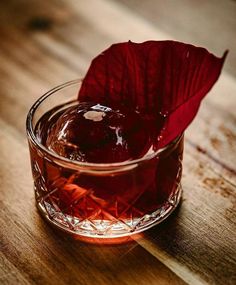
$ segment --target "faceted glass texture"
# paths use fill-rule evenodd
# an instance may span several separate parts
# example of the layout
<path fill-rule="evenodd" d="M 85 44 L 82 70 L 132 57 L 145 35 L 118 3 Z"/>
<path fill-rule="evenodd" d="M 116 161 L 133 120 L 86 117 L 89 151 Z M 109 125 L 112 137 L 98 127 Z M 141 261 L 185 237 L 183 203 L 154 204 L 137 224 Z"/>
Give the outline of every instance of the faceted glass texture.
<path fill-rule="evenodd" d="M 146 152 L 141 156 L 135 156 L 120 162 L 95 162 L 72 160 L 68 156 L 49 148 L 45 140 L 49 138 L 48 144 L 52 145 L 48 123 L 53 119 L 55 114 L 59 113 L 78 104 L 77 96 L 81 81 L 73 81 L 53 89 L 38 100 L 30 110 L 27 120 L 27 131 L 30 151 L 35 193 L 38 209 L 47 220 L 58 227 L 68 232 L 87 237 L 104 238 L 113 238 L 125 236 L 140 232 L 153 226 L 165 219 L 175 208 L 180 200 L 181 190 L 180 183 L 182 172 L 183 135 L 179 136 L 165 147 L 156 151 Z"/>

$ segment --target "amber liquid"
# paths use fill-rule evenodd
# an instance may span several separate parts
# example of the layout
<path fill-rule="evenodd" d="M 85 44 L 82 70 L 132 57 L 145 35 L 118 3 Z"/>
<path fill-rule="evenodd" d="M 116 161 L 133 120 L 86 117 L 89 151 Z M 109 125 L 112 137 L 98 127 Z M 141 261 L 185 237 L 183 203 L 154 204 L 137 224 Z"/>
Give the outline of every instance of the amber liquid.
<path fill-rule="evenodd" d="M 104 221 L 104 227 L 107 221 L 112 224 L 118 221 L 126 224 L 142 217 L 148 214 L 150 215 L 161 207 L 167 205 L 178 189 L 181 177 L 182 171 L 183 137 L 181 137 L 160 154 L 149 159 L 145 159 L 137 163 L 117 168 L 110 167 L 99 171 L 96 169 L 83 167 L 76 169 L 72 169 L 59 162 L 51 155 L 43 154 L 32 143 L 30 146 L 32 167 L 35 185 L 36 200 L 38 204 L 47 214 L 50 219 L 53 219 L 67 227 L 72 228 L 84 221 L 90 221 L 91 230 L 96 227 L 96 221 Z M 46 113 L 38 122 L 35 129 L 36 136 L 41 143 L 45 144 L 50 127 L 55 123 L 57 116 L 51 116 L 56 112 L 57 108 Z"/>

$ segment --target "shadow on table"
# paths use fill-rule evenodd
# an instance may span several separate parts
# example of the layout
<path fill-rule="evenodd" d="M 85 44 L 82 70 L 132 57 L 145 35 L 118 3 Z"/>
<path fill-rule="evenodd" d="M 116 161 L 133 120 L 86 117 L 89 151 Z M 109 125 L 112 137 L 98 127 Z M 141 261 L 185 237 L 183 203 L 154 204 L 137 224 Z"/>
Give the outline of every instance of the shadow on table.
<path fill-rule="evenodd" d="M 156 258 L 134 240 L 130 239 L 120 244 L 107 244 L 105 245 L 100 243 L 96 244 L 86 243 L 74 238 L 63 232 L 52 227 L 39 216 L 38 222 L 42 231 L 44 231 L 43 235 L 47 237 L 46 243 L 53 246 L 47 253 L 49 259 L 54 259 L 54 266 L 53 270 L 57 269 L 59 263 L 64 263 L 63 275 L 69 275 L 71 280 L 86 280 L 86 284 L 94 284 L 96 279 L 96 284 L 151 284 L 164 284 L 171 282 L 167 284 L 185 284 L 180 279 Z M 144 236 L 140 234 L 134 238 L 138 241 L 145 240 Z M 176 214 L 174 214 L 170 219 L 175 219 Z"/>

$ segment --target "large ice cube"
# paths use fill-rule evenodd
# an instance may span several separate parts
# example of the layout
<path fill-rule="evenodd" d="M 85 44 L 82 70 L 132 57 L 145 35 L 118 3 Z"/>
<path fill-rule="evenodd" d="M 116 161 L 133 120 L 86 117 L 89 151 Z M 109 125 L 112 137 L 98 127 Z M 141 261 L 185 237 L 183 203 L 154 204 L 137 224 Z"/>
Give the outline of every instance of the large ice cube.
<path fill-rule="evenodd" d="M 141 157 L 147 151 L 150 140 L 148 132 L 142 119 L 137 112 L 124 109 L 113 109 L 109 107 L 98 104 L 90 103 L 81 103 L 75 106 L 67 108 L 58 118 L 50 130 L 45 144 L 48 148 L 61 156 L 74 160 L 85 162 L 105 163 L 110 162 L 120 162 Z"/>

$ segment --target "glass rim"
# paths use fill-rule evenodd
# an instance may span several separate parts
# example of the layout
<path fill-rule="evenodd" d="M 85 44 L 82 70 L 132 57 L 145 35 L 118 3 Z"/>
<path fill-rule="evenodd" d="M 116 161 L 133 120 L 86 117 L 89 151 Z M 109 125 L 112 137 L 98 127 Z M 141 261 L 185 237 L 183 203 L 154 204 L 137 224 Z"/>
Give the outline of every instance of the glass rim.
<path fill-rule="evenodd" d="M 31 107 L 27 115 L 26 122 L 26 132 L 28 137 L 40 151 L 46 154 L 51 157 L 58 162 L 66 164 L 70 167 L 72 166 L 76 168 L 93 168 L 97 169 L 118 168 L 129 166 L 143 162 L 147 161 L 159 155 L 170 148 L 181 140 L 183 136 L 183 133 L 178 136 L 165 146 L 150 154 L 148 154 L 140 158 L 123 161 L 122 162 L 102 163 L 82 162 L 63 157 L 45 147 L 37 138 L 34 131 L 33 124 L 33 118 L 36 111 L 43 101 L 56 92 L 62 89 L 82 82 L 82 79 L 77 79 L 68 81 L 53 88 L 49 90 L 36 100 Z"/>

